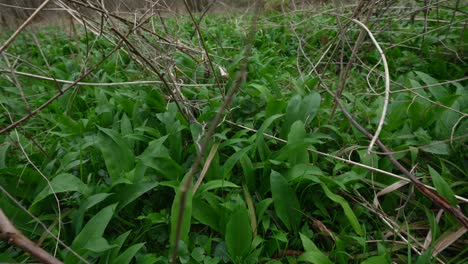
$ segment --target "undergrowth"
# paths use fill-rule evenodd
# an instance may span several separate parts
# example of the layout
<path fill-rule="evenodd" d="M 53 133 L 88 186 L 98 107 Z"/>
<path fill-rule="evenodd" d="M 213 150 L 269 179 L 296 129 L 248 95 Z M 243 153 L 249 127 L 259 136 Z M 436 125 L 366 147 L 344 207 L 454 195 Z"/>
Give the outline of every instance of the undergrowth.
<path fill-rule="evenodd" d="M 178 254 L 180 263 L 461 263 L 467 261 L 466 236 L 453 234 L 463 228 L 452 215 L 443 212 L 405 180 L 395 177 L 401 173 L 376 147 L 368 154 L 369 139 L 353 127 L 340 109 L 334 110 L 335 100 L 322 88 L 324 84 L 335 91 L 360 31 L 356 26 L 342 33 L 332 12 L 312 15 L 304 12 L 266 14 L 259 18 L 248 65 L 247 77 L 213 136 L 197 179 L 204 178 L 194 195 L 189 188 Z M 151 21 L 154 30 L 164 37 L 177 36 L 180 42 L 201 51 L 190 55 L 183 50 L 157 49 L 157 42 L 149 34 L 138 49 L 156 65 L 168 55 L 173 60 L 172 68 L 161 71 L 177 83 L 183 97 L 175 101 L 159 83 L 127 83 L 132 81 L 155 80 L 154 75 L 137 63 L 134 54 L 123 48 L 114 53 L 77 85 L 26 122 L 0 135 L 0 185 L 4 193 L 0 198 L 0 207 L 24 234 L 66 263 L 79 263 L 80 259 L 62 246 L 27 214 L 32 213 L 55 235 L 77 253 L 91 263 L 168 263 L 174 242 L 181 183 L 195 160 L 206 129 L 223 103 L 223 95 L 233 86 L 241 65 L 251 19 L 249 15 L 218 15 L 205 16 L 200 24 L 203 39 L 215 67 L 210 68 L 193 24 L 188 17 L 165 17 L 163 26 L 158 19 Z M 459 12 L 443 8 L 428 15 L 430 19 L 411 21 L 384 18 L 372 20 L 370 27 L 383 48 L 389 64 L 391 81 L 390 103 L 380 138 L 391 149 L 397 160 L 451 203 L 466 213 L 467 171 L 466 143 L 468 99 L 466 73 L 466 7 Z M 0 80 L 1 128 L 7 127 L 43 104 L 86 70 L 83 66 L 97 63 L 115 47 L 107 39 L 80 28 L 70 36 L 53 26 L 34 33 L 24 33 L 10 46 L 2 59 Z M 356 121 L 370 131 L 375 131 L 382 111 L 384 82 L 379 63 L 381 56 L 366 36 L 347 78 L 341 100 Z M 30 256 L 5 242 L 0 242 L 0 262 L 31 262 Z M 23 73 L 54 77 L 57 81 L 34 78 Z M 182 110 L 190 107 L 193 119 Z M 5 32 L 1 36 L 4 40 L 11 32 Z M 104 83 L 114 86 L 97 86 Z"/>

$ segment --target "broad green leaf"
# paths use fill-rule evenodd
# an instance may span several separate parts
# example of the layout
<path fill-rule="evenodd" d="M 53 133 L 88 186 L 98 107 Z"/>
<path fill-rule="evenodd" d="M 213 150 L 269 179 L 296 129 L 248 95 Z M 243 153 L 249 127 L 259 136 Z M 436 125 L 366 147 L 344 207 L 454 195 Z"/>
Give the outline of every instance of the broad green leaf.
<path fill-rule="evenodd" d="M 103 240 L 99 240 L 103 235 L 106 228 L 111 219 L 114 214 L 117 204 L 113 204 L 106 207 L 100 211 L 88 221 L 84 227 L 76 237 L 72 243 L 71 248 L 79 252 L 86 247 L 89 241 L 94 240 L 101 241 Z M 68 254 L 64 262 L 67 263 L 77 263 L 80 261 L 72 254 Z"/>
<path fill-rule="evenodd" d="M 141 183 L 129 184 L 120 184 L 113 188 L 113 192 L 115 193 L 116 202 L 118 202 L 118 206 L 117 210 L 120 210 L 133 201 L 145 193 L 149 191 L 158 186 L 158 182 L 139 182 Z"/>
<path fill-rule="evenodd" d="M 111 178 L 113 182 L 117 182 L 123 175 L 123 173 L 127 172 L 134 168 L 134 162 L 135 158 L 132 152 L 126 142 L 116 131 L 109 129 L 99 127 L 99 131 L 103 132 L 98 135 L 98 140 L 97 144 L 102 153 L 107 169 Z"/>
<path fill-rule="evenodd" d="M 367 259 L 360 263 L 363 264 L 381 264 L 390 263 L 386 255 L 381 255 L 379 256 L 374 256 Z"/>
<path fill-rule="evenodd" d="M 275 209 L 276 213 L 281 220 L 289 230 L 295 231 L 298 230 L 302 215 L 300 205 L 295 192 L 289 187 L 288 183 L 282 175 L 275 171 L 271 171 L 270 180 L 272 196 Z"/>
<path fill-rule="evenodd" d="M 121 254 L 115 259 L 111 262 L 114 264 L 126 264 L 130 263 L 133 258 L 137 253 L 144 245 L 144 243 L 140 243 L 132 245 L 128 248 Z"/>
<path fill-rule="evenodd" d="M 240 158 L 240 162 L 243 172 L 244 179 L 247 186 L 250 191 L 255 191 L 255 183 L 256 181 L 254 172 L 254 168 L 251 160 L 248 155 L 245 155 Z"/>
<path fill-rule="evenodd" d="M 300 164 L 309 162 L 309 154 L 304 145 L 304 141 L 306 137 L 306 133 L 304 125 L 302 121 L 295 121 L 292 125 L 289 132 L 288 137 L 288 141 L 287 145 L 289 149 L 290 153 L 288 160 L 288 162 L 292 165 Z"/>
<path fill-rule="evenodd" d="M 264 214 L 268 208 L 273 202 L 273 199 L 271 198 L 267 198 L 257 203 L 256 208 L 257 219 L 262 219 L 262 218 Z"/>
<path fill-rule="evenodd" d="M 439 100 L 447 95 L 447 89 L 440 85 L 436 85 L 440 82 L 437 80 L 425 73 L 417 71 L 414 71 L 417 75 L 425 84 L 430 86 L 428 89 L 434 97 L 438 100 Z"/>
<path fill-rule="evenodd" d="M 7 167 L 6 166 L 6 154 L 10 145 L 9 143 L 5 143 L 1 145 L 0 146 L 0 169 Z"/>
<path fill-rule="evenodd" d="M 309 252 L 306 252 L 301 255 L 298 257 L 298 261 L 303 262 L 313 263 L 316 264 L 333 264 L 326 256 L 324 253 L 317 251 L 313 251 Z"/>
<path fill-rule="evenodd" d="M 135 140 L 134 140 L 129 137 L 128 136 L 133 134 L 133 130 L 131 122 L 127 115 L 124 113 L 121 119 L 120 125 L 121 135 L 125 138 L 127 143 L 130 148 L 133 148 L 134 146 Z"/>
<path fill-rule="evenodd" d="M 300 95 L 294 95 L 289 101 L 287 106 L 285 118 L 285 122 L 282 127 L 281 132 L 281 138 L 285 138 L 288 133 L 289 133 L 291 125 L 296 121 L 301 119 L 302 115 L 300 111 L 301 111 L 301 106 L 302 100 Z"/>
<path fill-rule="evenodd" d="M 303 98 L 300 111 L 303 115 L 302 120 L 303 121 L 305 125 L 310 124 L 310 123 L 315 117 L 320 107 L 321 99 L 321 97 L 319 93 L 315 91 L 313 91 Z"/>
<path fill-rule="evenodd" d="M 114 240 L 110 243 L 115 246 L 112 250 L 109 251 L 108 256 L 104 262 L 104 258 L 101 259 L 100 263 L 104 263 L 106 262 L 108 258 L 113 259 L 115 259 L 118 255 L 118 254 L 122 247 L 124 243 L 128 237 L 130 235 L 131 231 L 128 231 L 120 235 Z"/>
<path fill-rule="evenodd" d="M 428 146 L 424 147 L 421 148 L 422 151 L 434 154 L 441 155 L 449 155 L 450 153 L 450 148 L 448 144 L 447 143 L 433 142 L 431 143 L 434 143 Z"/>
<path fill-rule="evenodd" d="M 112 193 L 100 193 L 91 196 L 87 198 L 81 203 L 80 207 L 76 212 L 72 213 L 73 215 L 72 217 L 73 221 L 72 221 L 75 228 L 75 230 L 81 230 L 82 228 L 84 216 L 86 211 L 97 204 L 103 201 L 108 197 L 112 195 Z"/>
<path fill-rule="evenodd" d="M 221 232 L 221 229 L 219 223 L 220 216 L 220 212 L 214 208 L 209 204 L 198 196 L 196 196 L 193 200 L 193 205 L 192 212 L 193 218 L 217 232 Z"/>
<path fill-rule="evenodd" d="M 79 178 L 71 174 L 67 173 L 61 173 L 53 178 L 49 185 L 46 185 L 42 191 L 37 195 L 33 203 L 33 205 L 37 203 L 46 197 L 54 193 L 73 192 L 85 193 L 88 188 Z"/>
<path fill-rule="evenodd" d="M 226 227 L 226 234 L 225 238 L 228 250 L 232 259 L 235 260 L 240 258 L 238 257 L 245 257 L 249 252 L 251 247 L 252 237 L 252 232 L 249 218 L 248 211 L 245 207 L 239 206 L 232 214 L 228 223 Z"/>
<path fill-rule="evenodd" d="M 430 166 L 429 167 L 428 165 L 430 176 L 431 174 L 432 180 L 436 189 L 439 194 L 449 201 L 452 206 L 457 206 L 457 201 L 455 197 L 455 194 L 448 183 L 447 183 L 439 173 Z"/>
<path fill-rule="evenodd" d="M 90 237 L 83 249 L 96 253 L 102 253 L 114 248 L 118 246 L 116 245 L 110 245 L 107 240 L 102 237 Z"/>
<path fill-rule="evenodd" d="M 212 180 L 200 186 L 197 193 L 200 193 L 215 189 L 220 188 L 239 188 L 239 186 L 229 181 L 223 180 Z"/>
<path fill-rule="evenodd" d="M 155 170 L 162 175 L 165 179 L 172 180 L 181 180 L 178 178 L 182 176 L 183 170 L 181 166 L 175 161 L 171 157 L 167 148 L 163 144 L 169 136 L 165 136 L 158 139 L 151 141 L 148 146 L 145 150 L 139 157 L 143 164 Z"/>
<path fill-rule="evenodd" d="M 231 156 L 227 159 L 223 166 L 223 174 L 225 180 L 227 177 L 231 172 L 235 165 L 239 160 L 241 158 L 251 149 L 251 146 L 248 146 L 239 151 L 238 151 Z"/>
<path fill-rule="evenodd" d="M 321 185 L 327 197 L 333 201 L 339 204 L 343 209 L 346 217 L 350 223 L 356 233 L 362 236 L 363 232 L 361 227 L 356 216 L 346 200 L 341 196 L 336 194 L 332 193 L 325 184 L 322 183 Z"/>
<path fill-rule="evenodd" d="M 298 260 L 301 261 L 320 264 L 331 264 L 334 262 L 331 262 L 325 254 L 319 250 L 315 244 L 306 236 L 301 233 L 300 232 L 300 236 L 305 253 L 300 256 Z"/>

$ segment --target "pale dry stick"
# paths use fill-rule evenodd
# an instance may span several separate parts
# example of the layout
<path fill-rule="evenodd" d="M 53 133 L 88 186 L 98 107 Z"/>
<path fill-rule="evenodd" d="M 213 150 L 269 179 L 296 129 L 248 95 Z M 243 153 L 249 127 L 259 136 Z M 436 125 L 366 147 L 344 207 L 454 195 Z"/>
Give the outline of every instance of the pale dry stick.
<path fill-rule="evenodd" d="M 249 32 L 247 45 L 244 52 L 243 60 L 240 67 L 239 73 L 233 85 L 224 98 L 224 103 L 223 103 L 213 119 L 211 124 L 206 134 L 205 140 L 203 142 L 200 150 L 184 182 L 181 183 L 180 190 L 181 195 L 179 208 L 177 216 L 176 227 L 173 252 L 172 253 L 171 262 L 175 264 L 177 262 L 178 248 L 185 208 L 187 200 L 187 192 L 192 184 L 193 178 L 199 167 L 207 149 L 211 138 L 214 134 L 218 125 L 222 118 L 225 112 L 231 104 L 233 97 L 247 77 L 247 70 L 249 59 L 252 49 L 252 44 L 259 14 L 259 8 L 257 6 L 253 20 Z"/>
<path fill-rule="evenodd" d="M 2 53 L 15 39 L 26 27 L 35 17 L 50 1 L 51 0 L 45 0 L 28 18 L 10 37 L 10 38 L 6 40 L 2 46 L 0 46 L 0 53 Z"/>
<path fill-rule="evenodd" d="M 87 82 L 78 82 L 77 85 L 84 86 L 98 86 L 105 87 L 118 86 L 137 85 L 160 84 L 164 83 L 161 81 L 148 81 L 145 80 L 141 81 L 117 82 L 108 83 L 104 83 L 100 82 L 101 83 Z M 37 79 L 52 81 L 65 84 L 73 84 L 74 81 L 65 80 L 61 79 L 56 79 L 52 77 L 48 77 L 40 75 L 33 74 L 19 71 L 13 71 L 15 74 L 23 76 L 30 77 Z M 168 84 L 175 85 L 182 87 L 206 87 L 215 86 L 215 84 L 188 84 L 172 82 L 168 82 Z M 11 73 L 11 71 L 3 69 L 0 69 L 0 72 L 7 73 Z"/>
<path fill-rule="evenodd" d="M 425 250 L 427 250 L 433 241 L 433 235 L 432 230 L 430 227 L 427 233 L 426 237 L 424 241 L 423 248 Z M 444 211 L 445 210 L 440 209 L 439 210 L 435 218 L 435 221 L 438 225 L 440 220 L 440 219 Z"/>
<path fill-rule="evenodd" d="M 384 53 L 379 44 L 374 37 L 371 31 L 361 22 L 355 19 L 350 20 L 362 27 L 366 31 L 373 42 L 379 53 L 381 57 L 382 62 L 384 66 L 385 76 L 385 92 L 384 103 L 380 119 L 378 125 L 377 129 L 369 145 L 368 150 L 368 154 L 371 151 L 382 129 L 387 111 L 389 101 L 390 85 L 390 80 L 388 64 Z"/>
<path fill-rule="evenodd" d="M 411 180 L 405 177 L 383 170 L 373 167 L 360 163 L 350 160 L 339 157 L 334 155 L 309 148 L 307 148 L 308 151 L 316 154 L 330 158 L 336 160 L 352 165 L 356 166 L 380 173 L 407 182 L 411 182 Z M 226 120 L 227 123 L 254 133 L 258 133 L 258 130 L 232 122 L 233 121 Z M 288 141 L 266 133 L 263 133 L 264 136 L 279 142 L 286 144 Z M 463 197 L 455 194 L 455 198 L 461 202 L 468 203 L 468 198 Z M 428 185 L 423 185 L 427 188 L 433 190 L 437 189 Z"/>
<path fill-rule="evenodd" d="M 201 173 L 200 174 L 199 178 L 198 178 L 196 183 L 193 188 L 192 193 L 194 195 L 201 184 L 211 164 L 212 160 L 213 159 L 220 144 L 219 145 L 219 142 L 215 143 L 211 149 L 209 154 L 206 160 Z"/>
<path fill-rule="evenodd" d="M 432 256 L 435 257 L 448 247 L 450 245 L 457 240 L 463 236 L 468 230 L 464 227 L 460 227 L 449 235 L 445 236 L 442 236 L 437 242 L 433 248 Z"/>
<path fill-rule="evenodd" d="M 35 164 L 30 158 L 21 143 L 17 129 L 14 129 L 15 134 L 17 142 L 17 144 L 19 147 L 24 156 L 28 162 L 39 174 L 46 182 L 49 188 L 52 192 L 57 205 L 58 219 L 58 231 L 57 238 L 60 239 L 61 230 L 62 226 L 61 218 L 62 218 L 60 203 L 59 199 L 50 181 Z M 12 123 L 14 122 L 12 117 L 10 113 L 7 108 L 2 104 L 4 103 L 0 103 L 0 104 L 5 111 L 7 115 Z M 57 253 L 58 247 L 58 239 L 56 242 L 56 246 L 54 252 L 54 257 Z"/>
<path fill-rule="evenodd" d="M 61 240 L 53 233 L 52 233 L 46 225 L 26 208 L 15 198 L 1 185 L 0 186 L 0 192 L 1 192 L 11 200 L 14 204 L 28 215 L 45 230 L 45 232 L 58 241 L 59 244 L 61 245 L 72 254 L 78 258 L 78 259 L 84 263 L 89 264 L 91 264 Z"/>
<path fill-rule="evenodd" d="M 374 72 L 377 67 L 381 62 L 383 60 L 379 59 L 379 61 L 371 68 L 366 76 L 366 81 L 370 90 L 375 94 L 373 95 L 378 95 L 379 93 L 375 90 L 371 84 L 370 77 L 370 75 Z M 379 76 L 380 78 L 380 75 L 376 77 L 377 81 Z M 377 86 L 377 83 L 376 84 Z"/>
<path fill-rule="evenodd" d="M 62 262 L 52 256 L 47 252 L 25 236 L 17 229 L 15 227 L 4 213 L 0 207 L 0 238 L 1 238 L 9 243 L 14 245 L 26 252 L 38 260 L 42 263 L 47 264 L 62 264 Z"/>
<path fill-rule="evenodd" d="M 451 130 L 451 134 L 450 139 L 452 140 L 454 138 L 455 129 L 458 125 L 466 116 L 464 115 L 463 117 L 462 115 L 452 127 Z M 454 141 L 450 141 L 452 142 Z"/>

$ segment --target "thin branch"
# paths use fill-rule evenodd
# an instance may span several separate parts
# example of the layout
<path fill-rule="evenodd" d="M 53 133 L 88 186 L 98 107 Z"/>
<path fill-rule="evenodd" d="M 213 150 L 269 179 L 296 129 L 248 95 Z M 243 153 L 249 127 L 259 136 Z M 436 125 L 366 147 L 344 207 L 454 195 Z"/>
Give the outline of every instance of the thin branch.
<path fill-rule="evenodd" d="M 390 80 L 388 64 L 384 53 L 379 44 L 374 37 L 371 31 L 361 22 L 355 19 L 350 20 L 362 27 L 366 31 L 376 47 L 380 54 L 384 68 L 385 74 L 385 92 L 384 103 L 381 115 L 377 129 L 369 145 L 368 150 L 368 154 L 371 151 L 382 129 L 384 123 L 387 110 L 389 102 L 390 84 Z"/>
<path fill-rule="evenodd" d="M 4 240 L 8 243 L 10 243 L 23 250 L 31 255 L 42 263 L 47 264 L 62 264 L 62 262 L 58 260 L 25 236 L 18 230 L 14 226 L 8 218 L 4 213 L 2 209 L 0 209 L 0 238 Z"/>
<path fill-rule="evenodd" d="M 181 233 L 181 230 L 187 198 L 187 193 L 192 183 L 195 174 L 198 170 L 207 149 L 212 136 L 215 133 L 216 129 L 226 110 L 230 105 L 234 95 L 238 90 L 243 82 L 246 80 L 248 63 L 252 48 L 253 36 L 254 38 L 259 12 L 259 8 L 257 6 L 253 21 L 249 33 L 248 40 L 248 44 L 245 49 L 243 60 L 239 73 L 232 87 L 224 98 L 224 102 L 214 118 L 207 132 L 206 137 L 194 162 L 185 181 L 181 185 L 180 189 L 181 197 L 177 218 L 173 252 L 172 255 L 172 263 L 176 263 L 177 259 L 179 241 Z"/>

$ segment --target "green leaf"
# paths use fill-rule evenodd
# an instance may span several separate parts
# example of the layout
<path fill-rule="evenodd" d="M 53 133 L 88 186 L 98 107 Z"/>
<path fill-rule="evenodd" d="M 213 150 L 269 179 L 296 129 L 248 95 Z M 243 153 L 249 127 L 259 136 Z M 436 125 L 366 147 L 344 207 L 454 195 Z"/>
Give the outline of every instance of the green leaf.
<path fill-rule="evenodd" d="M 219 222 L 221 212 L 215 208 L 214 208 L 208 203 L 203 200 L 197 196 L 193 199 L 193 207 L 192 212 L 193 218 L 217 232 L 221 232 Z"/>
<path fill-rule="evenodd" d="M 118 212 L 120 210 L 133 201 L 145 193 L 149 191 L 158 186 L 158 182 L 139 182 L 141 183 L 129 184 L 120 184 L 115 187 L 113 191 L 116 195 L 115 197 L 117 202 L 119 203 L 118 208 Z"/>
<path fill-rule="evenodd" d="M 384 254 L 385 255 L 375 256 L 371 257 L 367 259 L 360 263 L 363 264 L 380 264 L 391 263 L 388 260 L 387 256 Z"/>
<path fill-rule="evenodd" d="M 71 248 L 79 252 L 83 249 L 87 247 L 88 242 L 92 240 L 99 242 L 100 245 L 104 245 L 102 240 L 99 239 L 102 237 L 106 228 L 112 217 L 115 211 L 117 204 L 113 204 L 106 207 L 100 211 L 88 221 L 84 227 L 78 235 L 77 235 L 72 243 Z M 68 254 L 64 262 L 67 263 L 77 263 L 80 261 L 72 254 Z"/>
<path fill-rule="evenodd" d="M 53 178 L 51 182 L 50 181 L 50 186 L 48 185 L 37 195 L 33 203 L 33 205 L 37 203 L 46 197 L 54 193 L 73 192 L 85 193 L 88 188 L 79 178 L 71 174 L 67 173 L 61 173 Z"/>
<path fill-rule="evenodd" d="M 297 197 L 294 191 L 289 187 L 288 183 L 282 175 L 275 171 L 271 171 L 270 180 L 272 196 L 275 209 L 276 213 L 281 220 L 286 226 L 290 230 L 295 231 L 298 229 L 301 219 L 301 210 L 299 202 Z"/>
<path fill-rule="evenodd" d="M 231 156 L 227 159 L 223 166 L 223 172 L 224 178 L 228 178 L 227 177 L 231 172 L 236 163 L 240 160 L 239 159 L 243 157 L 251 148 L 251 146 L 247 146 L 249 147 L 244 148 L 240 151 L 238 151 Z"/>
<path fill-rule="evenodd" d="M 288 135 L 288 141 L 287 146 L 288 152 L 290 152 L 289 156 L 288 161 L 291 165 L 294 165 L 304 163 L 309 163 L 309 154 L 305 147 L 305 143 L 306 133 L 304 125 L 302 121 L 297 121 L 292 124 L 290 131 Z"/>
<path fill-rule="evenodd" d="M 131 232 L 132 231 L 128 231 L 120 235 L 115 239 L 112 241 L 112 245 L 116 245 L 115 246 L 113 249 L 109 251 L 108 256 L 107 258 L 114 259 L 116 258 L 123 245 L 125 241 L 128 237 Z M 102 260 L 101 258 L 101 263 L 106 263 Z"/>
<path fill-rule="evenodd" d="M 86 245 L 82 248 L 95 253 L 102 253 L 114 248 L 118 246 L 116 245 L 110 245 L 107 240 L 102 237 L 91 237 L 86 243 Z"/>
<path fill-rule="evenodd" d="M 306 252 L 302 254 L 302 255 L 298 257 L 298 261 L 303 262 L 313 263 L 320 264 L 333 264 L 324 254 L 320 252 L 315 251 L 313 252 Z"/>
<path fill-rule="evenodd" d="M 289 133 L 291 125 L 296 121 L 301 119 L 302 116 L 300 110 L 301 112 L 301 104 L 302 100 L 300 95 L 294 95 L 289 101 L 287 106 L 285 118 L 285 122 L 282 127 L 281 132 L 281 137 L 283 138 Z"/>
<path fill-rule="evenodd" d="M 232 259 L 235 260 L 240 258 L 238 257 L 245 257 L 249 252 L 251 247 L 252 237 L 252 232 L 249 218 L 248 211 L 244 206 L 239 206 L 232 214 L 228 223 L 226 227 L 226 234 L 225 238 L 228 250 Z"/>
<path fill-rule="evenodd" d="M 422 149 L 420 150 L 430 153 L 440 155 L 449 155 L 450 153 L 450 148 L 448 144 L 447 143 L 433 142 L 432 143 L 432 144 L 428 146 L 420 148 Z"/>
<path fill-rule="evenodd" d="M 361 226 L 360 226 L 356 216 L 353 211 L 350 207 L 348 203 L 342 196 L 332 193 L 325 184 L 322 183 L 321 185 L 327 197 L 333 201 L 339 204 L 343 209 L 346 217 L 350 223 L 356 233 L 362 236 L 363 232 Z"/>
<path fill-rule="evenodd" d="M 417 71 L 414 71 L 417 75 L 425 84 L 430 86 L 428 89 L 434 97 L 438 100 L 439 100 L 447 95 L 447 89 L 440 85 L 436 85 L 440 82 L 437 80 L 425 73 Z"/>
<path fill-rule="evenodd" d="M 197 193 L 200 193 L 215 189 L 220 188 L 239 188 L 239 186 L 229 181 L 223 180 L 213 180 L 201 185 L 199 188 Z"/>
<path fill-rule="evenodd" d="M 0 145 L 0 169 L 1 169 L 6 167 L 6 154 L 10 145 L 10 144 L 6 142 L 7 143 L 3 143 L 5 144 Z"/>
<path fill-rule="evenodd" d="M 455 197 L 455 194 L 448 184 L 439 173 L 430 166 L 428 166 L 430 175 L 431 175 L 432 179 L 433 182 L 436 189 L 439 194 L 449 201 L 452 206 L 457 206 L 457 201 Z"/>
<path fill-rule="evenodd" d="M 308 263 L 327 264 L 331 264 L 334 262 L 331 262 L 325 254 L 319 250 L 315 244 L 306 236 L 301 233 L 300 232 L 300 236 L 305 252 L 305 253 L 301 255 L 298 259 L 299 261 L 310 262 Z"/>
<path fill-rule="evenodd" d="M 145 150 L 139 157 L 144 165 L 149 167 L 155 170 L 162 175 L 165 179 L 172 180 L 181 180 L 178 178 L 182 177 L 183 169 L 176 161 L 174 161 L 171 157 L 167 148 L 163 144 L 169 136 L 165 136 L 158 139 L 151 141 L 148 146 Z"/>
<path fill-rule="evenodd" d="M 254 168 L 251 160 L 248 155 L 245 155 L 240 158 L 240 162 L 243 172 L 244 179 L 249 190 L 253 192 L 254 190 L 255 192 L 255 183 L 256 181 L 254 172 Z"/>
<path fill-rule="evenodd" d="M 126 142 L 116 131 L 109 129 L 99 127 L 99 129 L 102 133 L 99 134 L 97 144 L 102 153 L 107 169 L 111 178 L 113 182 L 117 182 L 123 175 L 124 173 L 129 171 L 134 168 L 134 161 L 135 159 L 133 154 Z"/>
<path fill-rule="evenodd" d="M 302 113 L 303 117 L 302 121 L 303 121 L 305 125 L 310 124 L 310 123 L 315 117 L 320 107 L 321 99 L 321 97 L 319 93 L 315 91 L 311 91 L 302 101 L 300 111 Z"/>
<path fill-rule="evenodd" d="M 130 263 L 132 259 L 141 248 L 143 247 L 144 243 L 139 243 L 134 245 L 133 245 L 128 248 L 121 254 L 115 259 L 111 262 L 114 264 L 126 264 Z"/>

